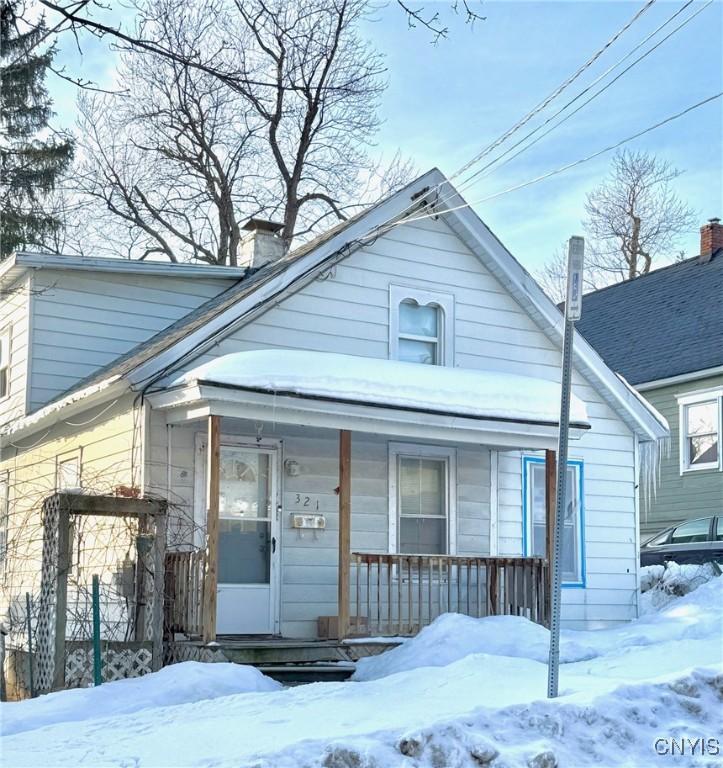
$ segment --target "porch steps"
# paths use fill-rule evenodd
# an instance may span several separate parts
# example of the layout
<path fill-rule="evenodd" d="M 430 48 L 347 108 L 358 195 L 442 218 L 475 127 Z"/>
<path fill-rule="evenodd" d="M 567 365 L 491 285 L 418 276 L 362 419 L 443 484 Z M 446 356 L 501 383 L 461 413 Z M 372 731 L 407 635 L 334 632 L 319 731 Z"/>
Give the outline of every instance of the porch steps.
<path fill-rule="evenodd" d="M 355 664 L 351 662 L 340 662 L 336 663 L 289 664 L 275 665 L 259 665 L 258 669 L 266 675 L 287 686 L 292 686 L 320 682 L 340 682 L 349 679 L 355 670 Z"/>
<path fill-rule="evenodd" d="M 373 641 L 301 640 L 274 638 L 219 638 L 216 642 L 206 645 L 197 640 L 176 640 L 165 643 L 165 663 L 169 664 L 192 660 L 205 662 L 224 661 L 255 666 L 263 669 L 316 667 L 320 675 L 324 668 L 329 669 L 325 674 L 343 674 L 337 671 L 342 664 L 352 669 L 354 662 L 361 658 L 378 654 L 394 647 L 399 643 L 391 639 L 385 642 Z"/>

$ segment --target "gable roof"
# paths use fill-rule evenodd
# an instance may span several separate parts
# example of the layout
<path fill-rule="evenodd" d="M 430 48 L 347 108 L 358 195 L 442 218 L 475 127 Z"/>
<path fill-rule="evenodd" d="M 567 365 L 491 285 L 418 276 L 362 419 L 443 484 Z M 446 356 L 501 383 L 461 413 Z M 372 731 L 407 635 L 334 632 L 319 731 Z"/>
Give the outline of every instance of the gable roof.
<path fill-rule="evenodd" d="M 719 251 L 705 264 L 696 257 L 653 271 L 646 275 L 587 294 L 583 298 L 582 316 L 575 327 L 597 351 L 610 368 L 618 372 L 634 385 L 695 372 L 723 365 L 723 252 Z"/>
<path fill-rule="evenodd" d="M 252 319 L 289 293 L 299 289 L 355 250 L 372 242 L 394 223 L 413 218 L 428 204 L 434 206 L 434 215 L 443 216 L 448 225 L 520 303 L 540 328 L 556 345 L 560 346 L 564 325 L 561 313 L 532 278 L 465 202 L 439 170 L 433 169 L 399 191 L 276 261 L 253 273 L 78 384 L 70 391 L 25 419 L 19 420 L 18 429 L 24 429 L 30 419 L 35 426 L 70 402 L 77 407 L 95 392 L 111 387 L 114 395 L 120 382 L 136 391 L 152 391 L 152 385 L 190 359 L 196 358 L 221 338 Z M 631 392 L 579 335 L 575 345 L 575 366 L 596 388 L 607 402 L 642 440 L 656 440 L 668 436 L 667 423 L 644 401 Z"/>

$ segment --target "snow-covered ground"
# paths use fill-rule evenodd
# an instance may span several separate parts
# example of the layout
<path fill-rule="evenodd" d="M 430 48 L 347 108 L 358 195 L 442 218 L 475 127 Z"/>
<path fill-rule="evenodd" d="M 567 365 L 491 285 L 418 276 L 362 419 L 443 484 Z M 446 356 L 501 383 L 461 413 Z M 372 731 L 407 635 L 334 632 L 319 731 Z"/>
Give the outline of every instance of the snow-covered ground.
<path fill-rule="evenodd" d="M 713 754 L 716 737 L 723 744 L 723 577 L 714 579 L 633 623 L 610 630 L 563 633 L 560 698 L 545 700 L 547 631 L 520 618 L 504 617 L 475 620 L 455 615 L 444 616 L 417 636 L 392 651 L 359 664 L 353 682 L 316 684 L 283 690 L 251 669 L 226 665 L 178 665 L 142 679 L 104 685 L 100 688 L 58 693 L 27 702 L 2 705 L 2 765 L 12 766 L 195 766 L 272 768 L 401 768 L 405 767 L 580 768 L 584 766 L 714 766 L 721 758 Z M 655 753 L 670 749 L 672 739 L 685 748 L 685 756 Z"/>

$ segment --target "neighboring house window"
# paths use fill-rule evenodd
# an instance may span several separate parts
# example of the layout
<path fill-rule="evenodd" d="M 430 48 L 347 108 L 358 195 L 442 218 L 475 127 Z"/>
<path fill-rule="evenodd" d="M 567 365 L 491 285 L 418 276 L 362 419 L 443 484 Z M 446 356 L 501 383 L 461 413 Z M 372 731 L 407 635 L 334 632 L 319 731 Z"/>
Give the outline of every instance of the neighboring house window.
<path fill-rule="evenodd" d="M 5 564 L 7 555 L 9 527 L 9 474 L 6 472 L 0 474 L 0 562 Z"/>
<path fill-rule="evenodd" d="M 436 293 L 409 287 L 392 285 L 390 289 L 390 358 L 404 361 L 432 365 L 454 365 L 453 343 L 454 335 L 454 297 L 449 294 Z"/>
<path fill-rule="evenodd" d="M 390 474 L 390 551 L 408 554 L 454 554 L 456 534 L 455 485 L 456 466 L 454 449 L 406 444 L 391 444 L 389 460 Z"/>
<path fill-rule="evenodd" d="M 571 459 L 568 463 L 566 498 L 564 509 L 564 519 L 562 549 L 562 577 L 564 586 L 585 587 L 584 528 L 584 505 L 583 484 L 584 466 L 582 461 Z M 525 456 L 523 460 L 523 551 L 526 556 L 546 557 L 546 503 L 545 460 L 539 457 Z"/>
<path fill-rule="evenodd" d="M 65 457 L 59 457 L 57 461 L 56 482 L 56 486 L 58 491 L 77 489 L 81 487 L 81 464 L 80 455 L 76 455 Z"/>
<path fill-rule="evenodd" d="M 0 335 L 0 399 L 5 398 L 9 393 L 10 369 L 11 336 L 10 329 L 6 328 Z"/>
<path fill-rule="evenodd" d="M 721 468 L 721 442 L 723 410 L 723 389 L 690 394 L 678 398 L 680 407 L 680 444 L 681 472 Z"/>

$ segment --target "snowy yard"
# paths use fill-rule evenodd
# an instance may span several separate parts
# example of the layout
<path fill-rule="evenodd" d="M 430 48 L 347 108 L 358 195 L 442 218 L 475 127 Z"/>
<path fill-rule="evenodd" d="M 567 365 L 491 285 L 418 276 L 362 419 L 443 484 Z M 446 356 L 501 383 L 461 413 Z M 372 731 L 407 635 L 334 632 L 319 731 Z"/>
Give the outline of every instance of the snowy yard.
<path fill-rule="evenodd" d="M 522 768 L 605 766 L 718 765 L 713 739 L 723 740 L 723 578 L 714 578 L 684 597 L 678 597 L 631 624 L 609 630 L 563 633 L 560 699 L 545 700 L 547 631 L 521 618 L 500 617 L 477 620 L 457 615 L 445 615 L 414 639 L 385 654 L 359 663 L 354 682 L 317 684 L 285 689 L 250 668 L 221 664 L 182 664 L 140 679 L 45 696 L 29 702 L 2 705 L 2 762 L 4 766 L 163 766 L 376 768 L 403 766 Z M 684 743 L 686 756 L 655 753 L 670 747 L 671 738 Z"/>

